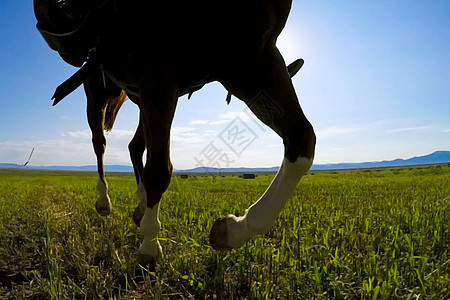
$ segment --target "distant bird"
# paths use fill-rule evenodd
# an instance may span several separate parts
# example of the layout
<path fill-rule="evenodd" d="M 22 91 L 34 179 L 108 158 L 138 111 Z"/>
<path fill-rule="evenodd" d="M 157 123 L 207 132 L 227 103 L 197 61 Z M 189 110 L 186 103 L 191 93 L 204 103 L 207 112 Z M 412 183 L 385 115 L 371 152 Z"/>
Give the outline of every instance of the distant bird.
<path fill-rule="evenodd" d="M 27 166 L 34 152 L 35 148 L 33 146 L 33 148 L 28 159 L 23 165 L 24 167 Z"/>

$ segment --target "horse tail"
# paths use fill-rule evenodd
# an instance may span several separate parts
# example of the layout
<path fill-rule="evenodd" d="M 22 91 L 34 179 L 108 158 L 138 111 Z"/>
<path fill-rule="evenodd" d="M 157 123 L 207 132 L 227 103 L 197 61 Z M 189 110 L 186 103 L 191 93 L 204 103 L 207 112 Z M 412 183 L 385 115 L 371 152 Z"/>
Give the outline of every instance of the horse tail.
<path fill-rule="evenodd" d="M 104 130 L 109 131 L 111 131 L 113 127 L 115 120 L 117 116 L 118 112 L 123 104 L 127 99 L 127 95 L 123 89 L 117 97 L 110 97 L 107 102 L 106 108 L 105 109 Z"/>

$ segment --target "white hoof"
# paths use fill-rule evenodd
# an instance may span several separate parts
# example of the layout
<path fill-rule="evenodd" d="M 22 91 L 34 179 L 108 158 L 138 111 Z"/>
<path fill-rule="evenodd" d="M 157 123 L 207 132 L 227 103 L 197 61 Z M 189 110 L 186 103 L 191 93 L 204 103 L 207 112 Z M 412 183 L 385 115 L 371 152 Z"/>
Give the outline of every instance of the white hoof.
<path fill-rule="evenodd" d="M 223 218 L 219 218 L 213 225 L 210 232 L 209 238 L 210 244 L 215 250 L 222 251 L 227 251 L 236 248 L 240 247 L 250 238 L 255 235 L 248 228 L 247 223 L 245 217 L 237 217 L 233 215 L 229 215 Z"/>
<path fill-rule="evenodd" d="M 112 207 L 111 202 L 109 198 L 109 196 L 107 196 L 106 201 L 102 198 L 101 200 L 100 197 L 97 201 L 95 206 L 98 213 L 102 216 L 107 216 L 111 213 Z"/>
<path fill-rule="evenodd" d="M 145 242 L 140 246 L 139 250 L 138 259 L 138 263 L 143 266 L 148 265 L 153 266 L 157 263 L 163 260 L 164 256 L 163 255 L 162 248 L 159 242 L 159 241 L 154 242 L 153 240 L 150 245 L 145 243 Z"/>
<path fill-rule="evenodd" d="M 95 206 L 98 213 L 102 216 L 106 216 L 110 214 L 112 209 L 110 198 L 108 194 L 108 187 L 105 181 L 102 180 L 99 175 L 97 183 L 97 189 L 99 193 L 99 197 L 98 198 Z"/>

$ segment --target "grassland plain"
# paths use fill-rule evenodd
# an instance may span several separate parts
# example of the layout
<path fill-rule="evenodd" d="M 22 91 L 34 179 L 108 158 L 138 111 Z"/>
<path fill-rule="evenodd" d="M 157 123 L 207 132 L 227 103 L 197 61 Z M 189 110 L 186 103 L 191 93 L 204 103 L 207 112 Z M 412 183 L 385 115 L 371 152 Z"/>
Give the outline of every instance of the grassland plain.
<path fill-rule="evenodd" d="M 162 229 L 160 235 L 165 257 L 153 273 L 136 266 L 135 255 L 142 238 L 130 217 L 137 200 L 133 174 L 110 173 L 108 178 L 114 210 L 111 216 L 104 218 L 96 214 L 94 207 L 96 196 L 96 174 L 23 170 L 0 170 L 0 299 L 300 299 L 450 299 L 450 166 L 432 166 L 409 169 L 368 170 L 311 174 L 304 177 L 274 227 L 263 237 L 254 238 L 241 248 L 224 253 L 215 252 L 208 244 L 208 232 L 216 218 L 227 213 L 242 214 L 245 208 L 259 197 L 273 178 L 273 174 L 259 175 L 255 180 L 244 180 L 236 176 L 174 178 L 162 201 L 161 212 Z"/>

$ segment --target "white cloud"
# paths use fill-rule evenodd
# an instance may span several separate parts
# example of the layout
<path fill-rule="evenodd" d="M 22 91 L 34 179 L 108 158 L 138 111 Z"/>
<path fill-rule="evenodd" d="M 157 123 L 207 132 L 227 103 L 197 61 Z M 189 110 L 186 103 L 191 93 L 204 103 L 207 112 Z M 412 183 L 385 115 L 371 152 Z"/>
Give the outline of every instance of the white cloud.
<path fill-rule="evenodd" d="M 252 113 L 252 112 L 248 110 L 244 110 L 242 111 L 230 111 L 226 113 L 222 114 L 219 115 L 218 119 L 214 120 L 194 120 L 189 122 L 189 125 L 194 125 L 192 126 L 199 125 L 223 125 L 229 123 L 234 120 L 234 119 L 239 118 L 244 122 L 248 122 L 251 120 L 257 119 Z"/>
<path fill-rule="evenodd" d="M 79 142 L 66 139 L 62 139 L 60 140 L 45 140 L 20 142 L 10 141 L 0 143 L 0 162 L 23 163 L 28 159 L 31 149 L 36 148 L 30 161 L 30 165 L 80 165 L 91 164 L 96 161 L 93 153 L 92 146 L 88 143 Z"/>
<path fill-rule="evenodd" d="M 192 127 L 181 127 L 173 126 L 171 130 L 171 150 L 177 150 L 190 151 L 197 146 L 200 146 L 206 143 L 206 136 L 198 133 L 196 128 Z"/>
<path fill-rule="evenodd" d="M 204 120 L 195 120 L 190 122 L 189 125 L 194 125 L 192 126 L 199 125 L 220 125 L 228 123 L 230 121 L 227 119 L 223 120 L 218 120 L 214 121 Z"/>
<path fill-rule="evenodd" d="M 429 125 L 425 125 L 427 126 L 423 126 L 407 127 L 403 128 L 391 129 L 387 130 L 388 133 L 405 132 L 412 131 L 421 131 L 425 130 L 430 129 L 433 127 Z"/>
<path fill-rule="evenodd" d="M 190 127 L 177 127 L 173 126 L 171 130 L 171 141 L 174 142 L 183 142 L 187 143 L 198 142 L 197 137 L 198 139 L 200 135 L 196 132 L 196 128 Z"/>
<path fill-rule="evenodd" d="M 64 137 L 68 137 L 78 139 L 87 139 L 91 138 L 91 132 L 88 130 L 85 130 L 81 131 L 74 131 L 76 132 L 70 131 L 65 133 L 61 133 L 61 136 Z"/>
<path fill-rule="evenodd" d="M 230 122 L 230 120 L 226 119 L 227 120 L 222 120 L 212 121 L 207 124 L 209 125 L 221 125 L 226 124 Z"/>
<path fill-rule="evenodd" d="M 196 131 L 196 128 L 192 127 L 191 127 L 174 126 L 171 128 L 171 132 L 173 135 L 186 134 L 195 134 L 194 131 Z"/>
<path fill-rule="evenodd" d="M 333 126 L 325 128 L 316 130 L 316 135 L 321 139 L 329 138 L 333 137 L 340 136 L 356 132 L 361 130 L 361 126 Z"/>
<path fill-rule="evenodd" d="M 8 141 L 0 143 L 0 162 L 23 163 L 27 159 L 32 148 L 36 148 L 30 162 L 30 165 L 87 165 L 96 164 L 96 159 L 91 140 L 91 131 L 88 129 L 80 131 L 72 131 L 61 133 L 59 139 L 38 139 L 26 141 Z M 105 157 L 105 163 L 110 164 L 129 164 L 130 162 L 127 145 L 131 140 L 134 134 L 134 131 L 116 129 L 106 134 L 107 146 Z"/>
<path fill-rule="evenodd" d="M 210 123 L 210 121 L 208 120 L 194 120 L 190 122 L 189 125 L 206 125 Z"/>
<path fill-rule="evenodd" d="M 112 131 L 108 132 L 106 132 L 106 136 L 116 138 L 131 138 L 134 136 L 135 132 L 133 131 L 127 130 L 113 129 Z"/>
<path fill-rule="evenodd" d="M 213 134 L 218 135 L 220 132 L 217 130 L 205 130 L 205 133 L 209 134 Z"/>
<path fill-rule="evenodd" d="M 133 137 L 135 132 L 127 130 L 113 129 L 112 131 L 108 132 L 104 132 L 106 138 L 109 139 L 127 139 L 129 142 Z M 92 135 L 91 131 L 88 129 L 80 131 L 71 131 L 63 133 L 61 133 L 61 136 L 65 138 L 71 138 L 81 140 L 91 139 Z"/>
<path fill-rule="evenodd" d="M 231 111 L 224 114 L 219 115 L 219 120 L 227 121 L 231 121 L 237 118 L 239 118 L 244 122 L 248 122 L 252 120 L 257 118 L 248 110 L 244 110 L 246 111 Z"/>
<path fill-rule="evenodd" d="M 359 124 L 326 126 L 316 129 L 318 140 L 316 151 L 316 163 L 381 160 L 430 152 L 440 149 L 448 149 L 448 140 L 446 136 L 450 130 L 447 126 L 407 126 L 413 122 L 399 121 L 388 121 L 384 120 Z M 195 159 L 212 142 L 217 147 L 228 154 L 233 166 L 267 166 L 279 164 L 283 151 L 281 139 L 268 128 L 264 126 L 258 127 L 245 112 L 235 111 L 220 115 L 216 122 L 221 121 L 222 126 L 202 126 L 207 120 L 200 120 L 194 121 L 185 126 L 173 126 L 171 133 L 171 157 L 175 168 L 182 169 L 195 167 L 197 163 Z M 23 163 L 27 160 L 32 148 L 36 149 L 30 161 L 30 165 L 96 165 L 96 159 L 92 146 L 90 129 L 78 131 L 70 131 L 60 134 L 58 138 L 46 139 L 32 137 L 27 141 L 10 141 L 0 142 L 0 162 Z M 259 136 L 239 157 L 220 139 L 219 135 L 235 118 L 239 118 L 243 121 Z M 107 146 L 105 157 L 105 164 L 130 164 L 128 145 L 135 132 L 116 128 L 106 134 Z M 416 144 L 417 135 L 422 135 L 427 138 L 426 143 Z M 398 138 L 386 140 L 386 132 L 398 133 Z M 435 129 L 434 135 L 430 135 L 429 129 Z M 382 149 L 376 148 L 383 144 Z M 207 125 L 212 125 L 209 120 Z M 192 126 L 196 124 L 201 126 Z"/>

